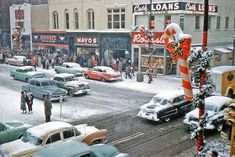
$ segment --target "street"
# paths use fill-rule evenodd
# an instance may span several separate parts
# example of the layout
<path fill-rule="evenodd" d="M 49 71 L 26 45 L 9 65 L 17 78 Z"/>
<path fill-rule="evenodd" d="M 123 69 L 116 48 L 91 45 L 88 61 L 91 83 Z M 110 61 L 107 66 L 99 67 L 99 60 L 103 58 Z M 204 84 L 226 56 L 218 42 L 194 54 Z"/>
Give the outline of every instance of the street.
<path fill-rule="evenodd" d="M 87 123 L 101 129 L 105 127 L 108 131 L 108 143 L 114 145 L 122 152 L 128 153 L 132 157 L 154 157 L 158 156 L 162 157 L 173 156 L 177 156 L 187 150 L 192 150 L 189 152 L 193 153 L 195 142 L 189 139 L 189 133 L 182 124 L 183 116 L 181 116 L 169 122 L 160 123 L 148 121 L 137 117 L 138 107 L 147 102 L 152 98 L 154 94 L 121 88 L 113 86 L 116 82 L 99 82 L 92 80 L 87 80 L 80 78 L 90 83 L 91 89 L 92 91 L 87 95 L 72 97 L 68 97 L 61 105 L 59 102 L 53 103 L 52 116 L 52 121 L 59 120 L 67 121 L 73 124 Z M 1 107 L 1 121 L 12 121 L 16 120 L 25 122 L 36 125 L 44 122 L 43 104 L 42 100 L 35 99 L 33 107 L 33 114 L 21 114 L 19 106 L 21 86 L 27 83 L 10 78 L 9 73 L 10 69 L 15 68 L 12 66 L 0 64 L 0 85 L 1 89 L 0 93 Z M 210 138 L 218 137 L 218 134 L 213 134 Z M 192 156 L 193 154 L 186 154 L 186 156 Z"/>

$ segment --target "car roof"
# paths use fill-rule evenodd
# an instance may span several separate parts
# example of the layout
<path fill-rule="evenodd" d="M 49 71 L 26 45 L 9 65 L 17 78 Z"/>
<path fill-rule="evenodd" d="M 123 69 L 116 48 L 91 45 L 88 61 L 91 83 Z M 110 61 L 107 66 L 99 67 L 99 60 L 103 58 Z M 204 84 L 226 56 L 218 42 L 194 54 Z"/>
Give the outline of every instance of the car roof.
<path fill-rule="evenodd" d="M 67 65 L 73 66 L 76 65 L 80 65 L 78 63 L 70 62 L 65 62 L 62 64 Z"/>
<path fill-rule="evenodd" d="M 37 81 L 41 81 L 39 82 L 44 81 L 54 81 L 49 78 L 32 78 L 31 80 Z"/>
<path fill-rule="evenodd" d="M 94 68 L 107 69 L 113 69 L 111 67 L 103 66 L 95 66 Z"/>
<path fill-rule="evenodd" d="M 235 70 L 235 66 L 217 66 L 219 67 L 215 67 L 211 68 L 211 70 L 213 73 L 222 74 L 225 72 L 234 71 Z"/>
<path fill-rule="evenodd" d="M 19 69 L 23 69 L 21 70 L 28 69 L 33 69 L 31 68 L 35 69 L 34 68 L 33 66 L 23 66 L 21 67 L 16 68 Z"/>
<path fill-rule="evenodd" d="M 76 75 L 73 74 L 65 73 L 61 73 L 59 74 L 55 74 L 54 78 L 55 77 L 74 77 Z"/>
<path fill-rule="evenodd" d="M 52 133 L 57 130 L 69 129 L 73 127 L 74 126 L 70 124 L 65 122 L 59 121 L 55 121 L 53 122 L 49 122 L 38 125 L 28 129 L 27 132 L 31 133 L 32 135 L 40 138 L 43 139 L 49 134 Z"/>
<path fill-rule="evenodd" d="M 218 108 L 219 108 L 225 104 L 226 103 L 232 100 L 231 98 L 223 96 L 212 96 L 205 98 L 205 103 L 209 103 L 212 104 Z"/>
<path fill-rule="evenodd" d="M 166 99 L 170 101 L 173 101 L 174 98 L 181 95 L 184 95 L 184 92 L 181 90 L 168 90 L 160 92 L 153 97 L 160 97 Z"/>
<path fill-rule="evenodd" d="M 12 57 L 21 58 L 27 58 L 24 56 L 14 56 Z"/>

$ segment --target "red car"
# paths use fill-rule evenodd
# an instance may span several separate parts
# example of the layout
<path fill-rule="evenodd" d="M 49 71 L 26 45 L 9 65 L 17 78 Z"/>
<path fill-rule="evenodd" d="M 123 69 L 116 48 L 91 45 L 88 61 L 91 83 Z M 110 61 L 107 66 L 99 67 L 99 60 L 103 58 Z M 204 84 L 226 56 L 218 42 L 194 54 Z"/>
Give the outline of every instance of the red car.
<path fill-rule="evenodd" d="M 115 81 L 122 80 L 122 76 L 121 73 L 115 71 L 111 68 L 106 66 L 96 66 L 92 68 L 91 68 L 84 72 L 86 73 L 84 74 L 86 79 L 93 79 L 103 81 Z"/>

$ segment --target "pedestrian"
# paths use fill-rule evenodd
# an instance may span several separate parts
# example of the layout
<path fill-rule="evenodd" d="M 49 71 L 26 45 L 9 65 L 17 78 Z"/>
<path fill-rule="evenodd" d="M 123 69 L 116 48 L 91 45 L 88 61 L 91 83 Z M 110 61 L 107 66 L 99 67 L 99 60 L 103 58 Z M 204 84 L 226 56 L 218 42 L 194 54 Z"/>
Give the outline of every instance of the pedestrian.
<path fill-rule="evenodd" d="M 45 122 L 50 122 L 50 119 L 52 106 L 49 94 L 45 94 L 47 95 L 44 95 L 44 110 L 45 118 Z"/>
<path fill-rule="evenodd" d="M 157 76 L 158 65 L 157 62 L 154 64 L 153 71 L 153 78 L 156 78 Z"/>
<path fill-rule="evenodd" d="M 132 79 L 131 74 L 131 67 L 128 63 L 126 66 L 125 75 L 126 80 L 128 76 L 131 80 Z"/>
<path fill-rule="evenodd" d="M 130 69 L 132 71 L 130 73 L 133 75 L 131 76 L 135 76 L 134 70 L 134 66 L 132 62 Z"/>
<path fill-rule="evenodd" d="M 24 91 L 21 91 L 21 106 L 22 114 L 23 114 L 27 113 L 26 108 L 26 102 L 25 95 Z"/>
<path fill-rule="evenodd" d="M 152 76 L 153 78 L 152 74 L 153 76 L 153 69 L 151 68 L 147 70 L 149 71 L 147 72 L 149 80 L 148 79 L 148 83 L 151 83 L 153 81 Z"/>
<path fill-rule="evenodd" d="M 123 67 L 123 63 L 121 59 L 120 59 L 118 63 L 118 70 L 122 75 Z"/>
<path fill-rule="evenodd" d="M 34 98 L 31 92 L 32 91 L 28 91 L 26 94 L 25 98 L 27 103 L 28 109 L 28 114 L 33 113 L 32 110 L 33 100 Z"/>

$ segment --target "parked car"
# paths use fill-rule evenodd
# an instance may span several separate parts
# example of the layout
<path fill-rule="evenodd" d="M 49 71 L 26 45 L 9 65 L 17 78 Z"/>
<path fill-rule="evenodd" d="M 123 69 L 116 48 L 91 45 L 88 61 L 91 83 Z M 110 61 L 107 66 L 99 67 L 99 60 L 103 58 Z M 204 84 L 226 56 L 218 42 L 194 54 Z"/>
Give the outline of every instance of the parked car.
<path fill-rule="evenodd" d="M 43 99 L 45 95 L 49 94 L 51 98 L 52 101 L 60 100 L 62 96 L 63 100 L 64 99 L 66 98 L 67 92 L 66 90 L 58 87 L 57 86 L 54 81 L 49 78 L 34 78 L 30 80 L 30 81 L 27 85 L 23 85 L 22 88 L 23 91 L 31 91 L 34 97 L 41 99 Z"/>
<path fill-rule="evenodd" d="M 6 61 L 7 63 L 11 65 L 22 66 L 26 66 L 28 61 L 28 59 L 24 56 L 13 56 L 13 58 L 8 58 Z"/>
<path fill-rule="evenodd" d="M 61 65 L 63 66 L 55 66 L 55 69 L 56 73 L 67 73 L 74 74 L 76 76 L 82 76 L 84 75 L 84 71 L 88 68 L 84 68 L 82 67 L 77 63 L 69 62 L 65 62 Z"/>
<path fill-rule="evenodd" d="M 39 71 L 35 71 L 35 68 L 32 66 L 22 66 L 24 67 L 19 67 L 10 71 L 10 76 L 14 78 L 15 79 L 24 81 L 28 82 L 31 80 L 29 79 L 36 78 L 44 78 L 45 76 L 45 74 L 44 73 Z"/>
<path fill-rule="evenodd" d="M 90 146 L 87 145 L 87 144 L 77 141 L 76 141 L 73 140 L 62 143 L 58 143 L 48 148 L 43 149 L 34 154 L 33 157 L 50 157 L 54 156 L 73 157 L 97 157 L 128 157 L 128 154 L 120 153 L 118 149 L 115 147 L 111 145 L 105 144 L 98 144 Z"/>
<path fill-rule="evenodd" d="M 111 68 L 106 66 L 96 66 L 92 68 L 91 68 L 86 71 L 85 72 L 84 74 L 86 79 L 93 79 L 103 81 L 115 81 L 122 80 L 122 76 L 121 73 L 115 71 Z"/>
<path fill-rule="evenodd" d="M 218 130 L 216 131 L 221 131 L 224 124 L 225 123 L 224 118 L 224 109 L 227 107 L 226 104 L 227 103 L 232 100 L 231 98 L 223 96 L 211 96 L 206 98 L 205 99 L 205 103 L 206 121 L 206 125 L 204 128 L 209 130 L 216 129 Z M 199 110 L 200 109 L 196 108 L 195 109 L 185 115 L 183 122 L 190 130 L 197 127 L 198 126 L 199 118 Z"/>
<path fill-rule="evenodd" d="M 74 126 L 70 124 L 65 122 L 56 121 L 54 122 L 50 122 L 38 125 L 31 128 L 27 129 L 26 133 L 20 139 L 1 145 L 0 150 L 0 154 L 8 156 L 16 157 L 25 156 L 31 156 L 36 152 L 44 148 L 49 147 L 50 147 L 56 143 L 60 143 L 65 142 L 71 140 L 76 140 L 84 142 L 90 145 L 94 144 L 95 143 L 101 143 L 106 141 L 107 131 L 108 130 L 104 129 L 100 130 L 93 126 L 89 126 L 86 124 L 82 124 Z"/>
<path fill-rule="evenodd" d="M 157 94 L 147 103 L 141 106 L 140 105 L 139 111 L 137 115 L 138 116 L 145 119 L 155 121 L 168 121 L 173 117 L 181 114 L 186 113 L 190 111 L 192 107 L 192 102 L 185 99 L 185 97 L 183 91 L 179 90 L 172 90 L 174 91 L 168 90 L 170 91 L 164 91 Z"/>
<path fill-rule="evenodd" d="M 72 96 L 82 94 L 86 94 L 91 91 L 90 90 L 89 83 L 81 81 L 79 81 L 76 77 L 75 79 L 75 75 L 66 73 L 62 73 L 60 74 L 56 74 L 53 79 L 57 86 L 61 88 L 63 88 L 67 90 L 69 95 Z"/>
<path fill-rule="evenodd" d="M 6 122 L 4 123 L 0 122 L 0 144 L 1 144 L 12 141 L 18 139 L 22 136 L 23 136 L 23 135 L 27 129 L 31 127 L 31 125 L 29 124 L 18 122 Z"/>

